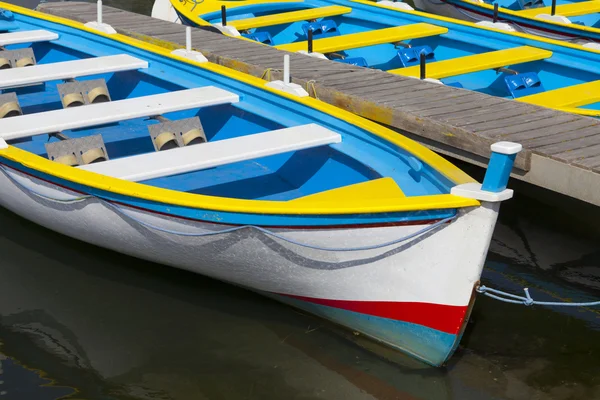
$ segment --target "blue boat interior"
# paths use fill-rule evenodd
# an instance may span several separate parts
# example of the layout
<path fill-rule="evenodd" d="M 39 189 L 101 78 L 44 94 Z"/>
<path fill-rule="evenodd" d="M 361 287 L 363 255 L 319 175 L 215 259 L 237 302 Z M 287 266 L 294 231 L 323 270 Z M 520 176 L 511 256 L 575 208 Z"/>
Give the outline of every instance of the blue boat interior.
<path fill-rule="evenodd" d="M 222 164 L 218 166 L 145 179 L 139 182 L 152 186 L 184 192 L 231 198 L 287 201 L 335 189 L 391 177 L 403 196 L 447 194 L 455 184 L 438 171 L 395 144 L 349 123 L 312 108 L 223 75 L 140 49 L 61 25 L 17 14 L 9 27 L 12 33 L 43 29 L 59 34 L 59 39 L 39 42 L 7 45 L 5 50 L 32 49 L 36 60 L 34 68 L 55 63 L 126 54 L 149 63 L 146 68 L 76 77 L 76 82 L 104 79 L 112 103 L 211 86 L 239 96 L 239 101 L 162 113 L 161 118 L 171 121 L 199 117 L 207 143 L 187 145 L 200 147 L 227 140 L 234 141 L 243 137 L 315 123 L 342 137 L 339 142 Z M 159 123 L 158 119 L 145 116 L 55 132 L 47 132 L 6 140 L 9 144 L 43 157 L 48 157 L 46 145 L 100 134 L 109 160 L 98 159 L 96 165 L 156 153 L 148 127 Z M 9 87 L 3 78 L 17 68 L 0 71 L 0 85 L 5 88 L 1 94 L 15 94 L 24 115 L 0 119 L 0 130 L 4 122 L 36 115 L 53 119 L 52 112 L 67 112 L 75 118 L 80 110 L 98 105 L 84 105 L 79 108 L 64 108 L 58 88 L 65 80 L 52 80 L 20 87 Z M 167 149 L 160 152 L 169 154 L 180 149 Z"/>
<path fill-rule="evenodd" d="M 314 51 L 318 53 L 319 39 L 339 38 L 336 50 L 324 53 L 329 59 L 369 68 L 385 70 L 395 74 L 419 77 L 414 68 L 418 68 L 421 53 L 425 53 L 426 67 L 436 62 L 437 75 L 432 77 L 444 84 L 508 99 L 513 99 L 596 81 L 600 79 L 599 55 L 538 42 L 532 39 L 485 31 L 475 27 L 427 17 L 422 14 L 389 9 L 345 0 L 309 0 L 305 2 L 245 4 L 237 2 L 226 11 L 228 23 L 235 25 L 234 21 L 245 20 L 241 33 L 246 37 L 283 49 L 299 49 L 288 45 L 293 43 L 306 42 L 308 30 L 312 30 Z M 253 18 L 332 6 L 350 7 L 352 12 L 307 21 L 303 20 L 280 24 L 250 28 Z M 350 45 L 349 36 L 393 27 L 406 27 L 414 30 L 412 39 L 410 31 L 405 39 L 397 40 L 383 33 L 381 43 L 355 48 Z M 448 29 L 445 33 L 420 35 L 421 29 L 418 22 Z M 498 50 L 515 50 L 514 54 L 507 53 L 504 60 L 493 62 L 498 65 L 490 68 L 487 62 Z M 201 10 L 198 17 L 211 23 L 221 23 L 221 12 L 211 12 L 203 14 Z M 584 105 L 576 105 L 593 110 L 600 110 L 599 98 L 594 97 L 583 101 Z M 517 0 L 502 0 L 510 7 L 517 7 Z M 525 46 L 532 47 L 531 56 L 523 57 Z M 542 55 L 538 49 L 550 50 L 553 54 Z M 544 5 L 551 5 L 550 0 L 544 0 Z M 575 17 L 584 21 L 588 16 Z M 465 68 L 454 68 L 458 65 Z"/>
<path fill-rule="evenodd" d="M 519 11 L 553 6 L 551 0 L 500 0 L 492 1 L 486 0 L 486 4 L 497 4 L 502 8 L 508 9 L 514 11 Z M 600 13 L 596 12 L 592 12 L 588 14 L 568 16 L 571 23 L 590 27 L 599 28 L 600 26 Z M 566 0 L 556 0 L 557 11 L 556 15 L 560 15 L 560 6 L 567 5 L 571 5 L 579 3 L 588 3 L 593 0 L 570 1 Z"/>

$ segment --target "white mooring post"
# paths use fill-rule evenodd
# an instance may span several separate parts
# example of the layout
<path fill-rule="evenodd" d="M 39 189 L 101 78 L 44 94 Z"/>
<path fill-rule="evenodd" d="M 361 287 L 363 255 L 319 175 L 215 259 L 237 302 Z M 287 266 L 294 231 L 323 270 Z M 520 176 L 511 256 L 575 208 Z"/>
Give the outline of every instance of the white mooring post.
<path fill-rule="evenodd" d="M 283 80 L 279 80 L 268 82 L 266 86 L 280 91 L 300 97 L 305 97 L 309 96 L 307 91 L 299 85 L 291 82 L 290 71 L 290 58 L 289 54 L 285 54 L 283 62 Z"/>
<path fill-rule="evenodd" d="M 180 49 L 174 50 L 171 54 L 186 58 L 194 61 L 200 63 L 208 62 L 205 56 L 200 52 L 192 50 L 192 28 L 188 26 L 186 28 L 186 39 L 185 49 Z"/>
<path fill-rule="evenodd" d="M 102 17 L 102 9 L 103 3 L 102 5 L 102 0 L 98 0 L 97 3 L 97 21 L 100 26 L 103 22 Z"/>
<path fill-rule="evenodd" d="M 191 32 L 191 28 L 192 27 L 188 26 L 186 28 L 186 50 L 188 53 L 192 51 L 192 43 Z"/>
<path fill-rule="evenodd" d="M 99 31 L 106 34 L 117 34 L 116 30 L 108 24 L 103 23 L 103 8 L 102 0 L 97 0 L 97 20 L 95 21 L 89 22 L 84 25 L 87 27 Z"/>
<path fill-rule="evenodd" d="M 290 84 L 290 59 L 288 54 L 284 55 L 284 65 L 283 78 L 283 82 L 286 84 Z"/>

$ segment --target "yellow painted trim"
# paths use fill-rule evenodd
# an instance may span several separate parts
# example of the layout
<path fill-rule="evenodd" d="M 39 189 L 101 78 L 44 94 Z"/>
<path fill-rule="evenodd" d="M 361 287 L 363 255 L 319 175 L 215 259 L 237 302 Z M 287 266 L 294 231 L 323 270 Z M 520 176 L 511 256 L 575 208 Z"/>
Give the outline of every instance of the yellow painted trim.
<path fill-rule="evenodd" d="M 443 34 L 448 32 L 447 28 L 437 26 L 425 23 L 417 23 L 415 24 L 393 27 L 345 35 L 336 36 L 320 39 L 313 40 L 313 51 L 323 53 L 327 53 L 364 47 L 381 44 L 391 43 L 404 40 L 413 39 Z M 298 42 L 274 46 L 278 49 L 293 52 L 307 49 L 307 41 Z"/>
<path fill-rule="evenodd" d="M 205 0 L 197 4 L 194 9 L 195 4 L 189 0 L 185 0 L 183 3 L 178 0 L 171 0 L 171 4 L 178 12 L 199 25 L 206 26 L 211 26 L 211 24 L 199 16 L 201 15 L 222 10 L 220 6 L 225 5 L 227 9 L 230 9 L 259 4 L 278 3 L 302 3 L 303 0 L 236 0 L 229 1 L 217 0 Z"/>
<path fill-rule="evenodd" d="M 386 177 L 333 189 L 292 200 L 293 204 L 301 204 L 323 202 L 335 202 L 342 198 L 355 200 L 360 199 L 364 200 L 387 199 L 396 199 L 402 201 L 406 196 L 392 178 Z"/>
<path fill-rule="evenodd" d="M 243 200 L 184 193 L 121 180 L 61 165 L 31 153 L 10 146 L 6 149 L 0 150 L 0 156 L 22 164 L 27 167 L 58 178 L 107 191 L 157 202 L 196 208 L 235 212 L 294 214 L 346 214 L 351 213 L 409 211 L 425 209 L 470 207 L 480 205 L 478 201 L 450 195 L 408 197 L 402 201 L 380 201 L 372 202 L 340 200 L 332 204 L 307 205 L 303 207 L 297 207 L 287 202 Z M 0 6 L 16 13 L 67 26 L 84 31 L 93 33 L 111 40 L 133 46 L 164 57 L 173 59 L 228 77 L 313 108 L 361 128 L 407 151 L 432 167 L 457 185 L 476 181 L 447 160 L 414 141 L 369 120 L 310 97 L 301 98 L 278 91 L 265 86 L 267 81 L 212 63 L 199 63 L 189 59 L 172 55 L 170 50 L 119 34 L 108 35 L 91 29 L 78 22 L 34 11 L 0 1 Z"/>
<path fill-rule="evenodd" d="M 300 21 L 308 21 L 328 17 L 341 15 L 350 13 L 352 9 L 348 7 L 338 6 L 325 6 L 311 9 L 296 11 L 272 14 L 264 16 L 258 17 L 235 20 L 227 23 L 236 28 L 238 31 L 269 26 L 292 23 Z"/>
<path fill-rule="evenodd" d="M 409 14 L 426 18 L 469 27 L 484 30 L 496 32 L 511 36 L 527 39 L 534 40 L 538 42 L 550 44 L 568 48 L 586 51 L 594 53 L 600 54 L 600 50 L 585 47 L 581 45 L 571 43 L 542 37 L 525 33 L 517 32 L 509 32 L 499 29 L 476 25 L 475 23 L 441 16 L 433 14 L 416 11 L 404 10 L 384 5 L 368 0 L 349 0 L 352 2 L 385 9 L 401 13 Z M 490 6 L 484 3 L 479 3 L 472 1 L 469 2 L 492 10 L 494 6 Z M 515 12 L 502 8 L 503 12 L 517 15 Z M 591 31 L 595 31 L 598 29 L 588 29 Z M 572 27 L 574 25 L 568 25 Z M 579 25 L 577 28 L 581 28 Z"/>
<path fill-rule="evenodd" d="M 241 212 L 261 214 L 297 214 L 328 215 L 406 211 L 453 208 L 475 206 L 479 205 L 478 201 L 451 195 L 440 195 L 407 197 L 401 200 L 397 198 L 385 199 L 356 199 L 338 198 L 325 201 L 304 202 L 300 205 L 290 202 L 251 200 L 244 200 L 201 195 L 175 191 L 127 181 L 74 168 L 48 160 L 13 146 L 0 150 L 0 157 L 19 163 L 24 166 L 55 177 L 79 184 L 114 193 L 157 202 L 192 208 L 197 208 L 229 212 Z"/>
<path fill-rule="evenodd" d="M 516 101 L 527 103 L 550 108 L 574 108 L 595 103 L 600 101 L 600 80 L 589 82 L 548 91 L 532 95 L 526 96 L 516 99 Z"/>
<path fill-rule="evenodd" d="M 505 67 L 522 63 L 544 59 L 552 56 L 553 52 L 528 46 L 523 46 L 514 48 L 489 52 L 429 63 L 426 65 L 427 78 L 439 79 L 495 68 Z M 388 70 L 388 72 L 400 75 L 412 77 L 420 77 L 420 65 L 411 67 Z"/>
<path fill-rule="evenodd" d="M 574 2 L 569 4 L 561 4 L 556 6 L 556 15 L 559 15 L 567 17 L 573 16 L 577 16 L 600 12 L 600 1 L 596 0 L 589 1 Z M 525 10 L 515 11 L 519 15 L 534 18 L 540 14 L 551 14 L 551 6 L 546 7 L 533 8 Z"/>

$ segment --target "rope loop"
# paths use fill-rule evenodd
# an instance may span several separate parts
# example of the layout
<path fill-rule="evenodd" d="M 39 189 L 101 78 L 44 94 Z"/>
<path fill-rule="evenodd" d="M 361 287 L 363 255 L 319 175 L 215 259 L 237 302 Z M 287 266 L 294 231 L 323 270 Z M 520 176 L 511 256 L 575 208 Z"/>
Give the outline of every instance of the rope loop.
<path fill-rule="evenodd" d="M 600 301 L 584 302 L 550 302 L 533 300 L 528 288 L 523 288 L 525 296 L 521 296 L 488 287 L 484 285 L 481 285 L 476 288 L 477 292 L 488 297 L 507 303 L 515 304 L 519 304 L 527 306 L 537 305 L 544 306 L 582 307 L 587 307 L 600 306 Z"/>

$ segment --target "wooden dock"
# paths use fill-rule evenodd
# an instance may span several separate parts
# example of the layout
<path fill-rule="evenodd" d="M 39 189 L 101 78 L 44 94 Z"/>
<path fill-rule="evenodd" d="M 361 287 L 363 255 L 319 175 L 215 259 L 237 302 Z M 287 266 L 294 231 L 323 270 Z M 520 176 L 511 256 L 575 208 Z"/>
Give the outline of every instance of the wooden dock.
<path fill-rule="evenodd" d="M 517 158 L 513 176 L 524 181 L 595 205 L 600 207 L 600 120 L 557 111 L 469 91 L 390 74 L 383 71 L 367 69 L 292 53 L 290 53 L 293 81 L 304 86 L 312 96 L 378 122 L 406 135 L 441 153 L 481 166 L 487 165 L 490 143 L 505 140 L 522 143 L 525 149 Z M 193 47 L 204 54 L 210 61 L 266 79 L 280 79 L 284 52 L 268 46 L 225 36 L 211 27 L 192 30 Z M 185 47 L 185 27 L 180 25 L 109 7 L 104 7 L 104 22 L 113 26 L 119 33 L 169 48 Z M 47 13 L 83 22 L 96 20 L 96 4 L 79 2 L 42 3 L 38 9 Z"/>

